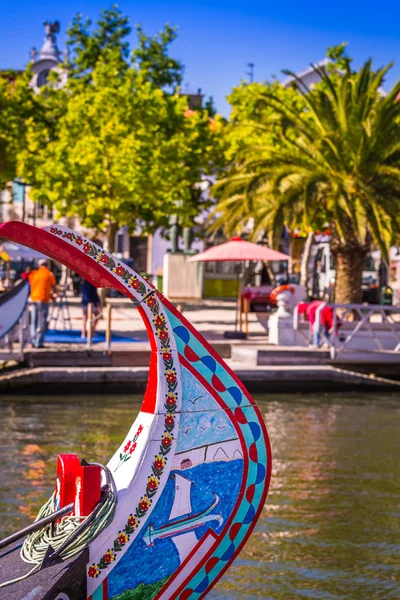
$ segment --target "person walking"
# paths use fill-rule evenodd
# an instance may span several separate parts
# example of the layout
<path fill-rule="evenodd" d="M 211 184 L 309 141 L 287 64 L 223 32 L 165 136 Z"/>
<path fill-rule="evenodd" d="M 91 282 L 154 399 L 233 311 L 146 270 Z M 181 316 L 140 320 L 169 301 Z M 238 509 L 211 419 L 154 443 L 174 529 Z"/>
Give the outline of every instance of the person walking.
<path fill-rule="evenodd" d="M 100 301 L 98 293 L 97 288 L 88 281 L 82 278 L 80 285 L 80 289 L 82 305 L 83 315 L 81 337 L 86 339 L 87 330 L 88 308 L 88 303 L 92 304 L 92 332 L 94 332 L 97 324 L 100 317 L 99 316 L 101 312 Z"/>
<path fill-rule="evenodd" d="M 31 273 L 29 277 L 29 282 L 31 290 L 30 296 L 31 302 L 31 338 L 32 346 L 36 348 L 43 348 L 44 337 L 47 330 L 48 322 L 48 312 L 50 300 L 56 298 L 56 280 L 54 274 L 48 269 L 48 259 L 41 259 L 38 263 L 39 268 Z"/>

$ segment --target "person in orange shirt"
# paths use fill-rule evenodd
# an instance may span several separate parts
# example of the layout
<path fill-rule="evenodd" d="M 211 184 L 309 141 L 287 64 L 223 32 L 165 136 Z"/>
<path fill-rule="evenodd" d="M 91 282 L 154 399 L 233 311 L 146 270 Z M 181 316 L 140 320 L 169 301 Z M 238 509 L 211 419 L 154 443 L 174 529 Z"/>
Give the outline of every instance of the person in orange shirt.
<path fill-rule="evenodd" d="M 31 338 L 32 346 L 38 348 L 42 348 L 45 334 L 47 329 L 48 309 L 50 300 L 56 295 L 56 281 L 53 273 L 48 268 L 48 261 L 42 258 L 39 262 L 39 268 L 31 273 L 29 277 L 29 281 L 31 290 L 30 294 L 32 311 L 31 312 Z"/>

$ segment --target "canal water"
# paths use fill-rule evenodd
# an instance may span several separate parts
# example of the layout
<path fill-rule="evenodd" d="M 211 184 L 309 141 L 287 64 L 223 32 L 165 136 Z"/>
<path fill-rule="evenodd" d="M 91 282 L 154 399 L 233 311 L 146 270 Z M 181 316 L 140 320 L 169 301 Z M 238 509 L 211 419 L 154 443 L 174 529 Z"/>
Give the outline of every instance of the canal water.
<path fill-rule="evenodd" d="M 273 471 L 269 495 L 256 529 L 239 557 L 208 597 L 212 600 L 271 599 L 287 600 L 296 599 L 400 599 L 399 559 L 400 553 L 400 395 L 336 395 L 270 395 L 256 398 L 267 423 L 273 452 Z M 0 538 L 28 523 L 52 491 L 57 452 L 76 452 L 80 457 L 107 462 L 139 409 L 140 399 L 134 396 L 77 396 L 1 397 L 0 446 L 2 457 L 0 472 Z"/>

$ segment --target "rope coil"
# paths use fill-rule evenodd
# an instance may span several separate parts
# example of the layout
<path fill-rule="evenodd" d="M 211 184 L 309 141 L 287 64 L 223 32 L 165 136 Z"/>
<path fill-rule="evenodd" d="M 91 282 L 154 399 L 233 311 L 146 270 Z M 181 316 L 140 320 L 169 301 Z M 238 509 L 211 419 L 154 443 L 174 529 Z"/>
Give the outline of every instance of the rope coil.
<path fill-rule="evenodd" d="M 26 575 L 0 584 L 0 588 L 4 587 L 22 580 L 40 569 L 49 546 L 51 546 L 55 552 L 65 544 L 67 545 L 60 553 L 60 558 L 66 560 L 81 552 L 113 521 L 116 503 L 116 497 L 113 492 L 109 492 L 107 497 L 93 520 L 68 546 L 67 541 L 74 533 L 91 516 L 79 517 L 71 515 L 62 517 L 59 523 L 50 523 L 38 531 L 32 533 L 26 537 L 20 551 L 20 556 L 23 561 L 35 565 Z M 55 498 L 55 492 L 40 509 L 35 521 L 47 516 L 56 511 Z"/>

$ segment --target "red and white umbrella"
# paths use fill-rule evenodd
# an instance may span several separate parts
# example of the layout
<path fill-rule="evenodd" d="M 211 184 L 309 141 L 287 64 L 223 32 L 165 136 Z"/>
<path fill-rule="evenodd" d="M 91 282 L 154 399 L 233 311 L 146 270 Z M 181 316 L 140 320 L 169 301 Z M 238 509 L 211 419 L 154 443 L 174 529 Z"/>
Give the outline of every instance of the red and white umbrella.
<path fill-rule="evenodd" d="M 212 247 L 201 253 L 195 255 L 189 259 L 189 262 L 209 262 L 214 261 L 218 262 L 225 261 L 237 262 L 244 261 L 286 261 L 290 259 L 289 255 L 273 250 L 273 249 L 246 241 L 239 237 L 234 237 L 229 242 Z"/>

